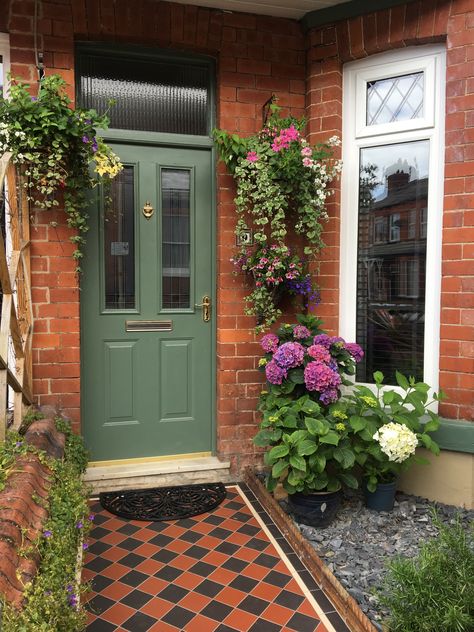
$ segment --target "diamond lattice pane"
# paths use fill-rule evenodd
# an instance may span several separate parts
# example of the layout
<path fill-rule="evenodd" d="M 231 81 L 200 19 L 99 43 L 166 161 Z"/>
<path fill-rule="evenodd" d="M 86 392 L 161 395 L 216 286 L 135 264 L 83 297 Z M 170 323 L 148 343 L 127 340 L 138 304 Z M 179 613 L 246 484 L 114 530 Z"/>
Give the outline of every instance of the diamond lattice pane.
<path fill-rule="evenodd" d="M 423 115 L 424 77 L 423 72 L 411 74 L 374 81 L 367 84 L 367 125 L 375 125 L 419 118 Z"/>

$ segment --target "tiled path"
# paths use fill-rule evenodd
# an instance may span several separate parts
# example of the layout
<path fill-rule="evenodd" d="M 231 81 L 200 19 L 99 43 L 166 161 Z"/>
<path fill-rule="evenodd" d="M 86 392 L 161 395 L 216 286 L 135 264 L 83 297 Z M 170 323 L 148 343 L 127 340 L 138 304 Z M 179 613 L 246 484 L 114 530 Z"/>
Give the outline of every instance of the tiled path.
<path fill-rule="evenodd" d="M 331 604 L 246 485 L 227 487 L 227 497 L 221 505 L 211 512 L 193 518 L 170 522 L 140 522 L 121 519 L 103 510 L 97 502 L 93 507 L 96 517 L 85 564 L 85 580 L 92 580 L 93 591 L 88 605 L 90 612 L 87 632 L 177 632 L 349 632 Z"/>

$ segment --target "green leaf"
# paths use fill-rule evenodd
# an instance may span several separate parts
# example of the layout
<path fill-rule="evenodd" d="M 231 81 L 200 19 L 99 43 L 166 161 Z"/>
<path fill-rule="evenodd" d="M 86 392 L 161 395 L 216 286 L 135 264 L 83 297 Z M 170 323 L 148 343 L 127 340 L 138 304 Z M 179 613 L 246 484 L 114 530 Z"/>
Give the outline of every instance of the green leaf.
<path fill-rule="evenodd" d="M 286 445 L 280 445 L 272 448 L 268 454 L 269 464 L 274 464 L 277 460 L 286 456 L 289 454 L 289 447 Z"/>
<path fill-rule="evenodd" d="M 385 391 L 383 394 L 383 400 L 384 404 L 390 404 L 394 399 L 394 395 L 395 395 L 393 391 Z"/>
<path fill-rule="evenodd" d="M 305 424 L 310 434 L 315 435 L 322 435 L 327 432 L 329 426 L 328 423 L 311 417 L 305 417 Z"/>
<path fill-rule="evenodd" d="M 279 479 L 282 473 L 286 470 L 288 466 L 288 462 L 287 460 L 281 459 L 274 464 L 272 468 L 272 477 L 276 479 Z"/>
<path fill-rule="evenodd" d="M 334 451 L 333 455 L 336 460 L 340 463 L 343 469 L 347 469 L 353 466 L 355 461 L 355 456 L 351 449 L 344 447 L 337 447 Z"/>
<path fill-rule="evenodd" d="M 396 370 L 395 377 L 396 375 L 396 380 L 399 386 L 406 391 L 407 390 L 409 389 L 409 383 L 407 379 L 404 375 L 397 371 Z"/>
<path fill-rule="evenodd" d="M 348 472 L 340 472 L 339 475 L 340 480 L 348 487 L 353 489 L 357 489 L 359 485 L 358 486 L 358 481 L 357 479 L 352 473 Z"/>
<path fill-rule="evenodd" d="M 328 433 L 320 437 L 320 443 L 330 444 L 336 446 L 338 445 L 340 438 L 340 437 L 337 433 L 333 431 L 329 431 Z"/>
<path fill-rule="evenodd" d="M 422 442 L 424 446 L 434 454 L 439 456 L 440 450 L 440 449 L 437 443 L 427 434 L 422 434 L 418 436 L 420 437 L 419 438 Z"/>
<path fill-rule="evenodd" d="M 313 441 L 309 439 L 307 439 L 298 444 L 297 449 L 298 455 L 303 456 L 312 455 L 317 449 L 317 444 Z"/>
<path fill-rule="evenodd" d="M 265 447 L 270 444 L 272 432 L 274 431 L 265 429 L 260 431 L 259 431 L 255 437 L 253 438 L 253 442 L 255 446 L 261 447 Z"/>
<path fill-rule="evenodd" d="M 382 372 L 378 371 L 377 371 L 373 373 L 374 380 L 376 384 L 380 384 L 383 382 L 384 376 Z"/>
<path fill-rule="evenodd" d="M 303 412 L 304 412 L 310 415 L 316 414 L 320 412 L 320 406 L 315 402 L 311 400 L 307 400 L 304 404 L 302 408 Z"/>
<path fill-rule="evenodd" d="M 435 419 L 433 418 L 426 422 L 423 426 L 423 430 L 425 433 L 428 432 L 433 432 L 439 429 L 440 423 L 439 419 Z"/>
<path fill-rule="evenodd" d="M 355 432 L 358 432 L 363 429 L 366 428 L 367 422 L 365 418 L 361 416 L 354 415 L 350 417 L 349 422 L 350 425 Z"/>
<path fill-rule="evenodd" d="M 303 384 L 304 382 L 304 373 L 303 369 L 293 369 L 289 371 L 288 376 L 291 381 L 295 384 Z"/>
<path fill-rule="evenodd" d="M 305 459 L 298 455 L 294 454 L 290 456 L 290 465 L 294 468 L 301 471 L 306 472 L 307 468 Z"/>
<path fill-rule="evenodd" d="M 326 466 L 326 457 L 321 454 L 317 453 L 310 456 L 308 460 L 308 463 L 311 470 L 320 473 L 324 471 Z"/>

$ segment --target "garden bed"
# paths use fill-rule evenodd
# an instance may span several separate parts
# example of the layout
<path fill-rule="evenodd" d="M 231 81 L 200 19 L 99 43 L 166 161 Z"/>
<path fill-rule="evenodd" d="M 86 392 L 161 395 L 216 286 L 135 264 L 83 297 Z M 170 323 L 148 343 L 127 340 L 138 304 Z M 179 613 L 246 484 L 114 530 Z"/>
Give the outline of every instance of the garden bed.
<path fill-rule="evenodd" d="M 394 510 L 390 512 L 378 512 L 367 509 L 364 505 L 362 494 L 355 492 L 347 492 L 334 522 L 324 529 L 318 529 L 302 524 L 297 524 L 302 534 L 311 544 L 319 556 L 351 595 L 356 599 L 362 610 L 378 628 L 388 612 L 382 608 L 375 593 L 380 587 L 385 574 L 387 561 L 399 555 L 411 558 L 416 556 L 420 549 L 420 545 L 437 535 L 438 531 L 433 518 L 435 509 L 440 521 L 453 525 L 457 514 L 466 529 L 474 517 L 474 512 L 429 501 L 423 498 L 397 493 Z M 282 506 L 286 509 L 286 503 L 282 500 Z"/>

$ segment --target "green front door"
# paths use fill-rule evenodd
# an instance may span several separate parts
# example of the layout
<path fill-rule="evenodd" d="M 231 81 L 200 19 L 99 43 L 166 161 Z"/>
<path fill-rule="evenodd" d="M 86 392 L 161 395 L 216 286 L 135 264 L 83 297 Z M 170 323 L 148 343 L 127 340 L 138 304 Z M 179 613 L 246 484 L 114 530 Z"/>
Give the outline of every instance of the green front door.
<path fill-rule="evenodd" d="M 212 199 L 211 154 L 209 150 L 125 145 L 113 146 L 124 165 L 124 171 L 113 181 L 110 192 L 102 192 L 101 211 L 91 212 L 91 229 L 88 233 L 81 292 L 82 362 L 82 421 L 86 443 L 94 461 L 138 458 L 212 451 L 213 441 L 213 362 Z M 199 306 L 210 301 L 210 308 Z"/>

